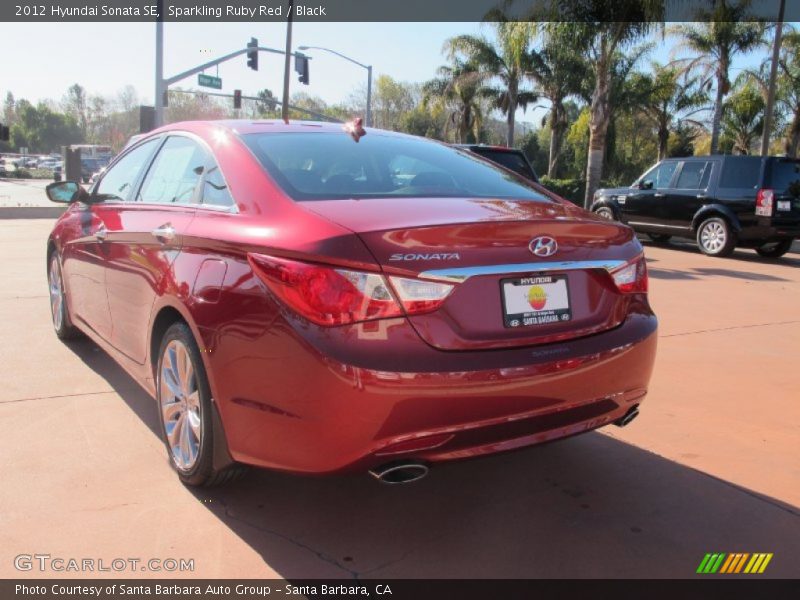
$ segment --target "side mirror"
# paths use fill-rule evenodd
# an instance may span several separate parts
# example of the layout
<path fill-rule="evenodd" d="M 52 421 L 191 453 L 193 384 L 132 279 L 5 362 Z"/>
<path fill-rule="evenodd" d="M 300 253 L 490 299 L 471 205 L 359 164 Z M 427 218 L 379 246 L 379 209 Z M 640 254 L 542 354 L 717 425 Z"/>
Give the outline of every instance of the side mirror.
<path fill-rule="evenodd" d="M 641 190 L 648 190 L 653 189 L 653 182 L 654 181 L 650 180 L 639 181 L 638 188 Z"/>
<path fill-rule="evenodd" d="M 46 188 L 46 194 L 49 200 L 56 203 L 62 203 L 67 204 L 75 202 L 86 202 L 89 198 L 89 194 L 79 183 L 72 181 L 60 181 L 49 184 Z"/>

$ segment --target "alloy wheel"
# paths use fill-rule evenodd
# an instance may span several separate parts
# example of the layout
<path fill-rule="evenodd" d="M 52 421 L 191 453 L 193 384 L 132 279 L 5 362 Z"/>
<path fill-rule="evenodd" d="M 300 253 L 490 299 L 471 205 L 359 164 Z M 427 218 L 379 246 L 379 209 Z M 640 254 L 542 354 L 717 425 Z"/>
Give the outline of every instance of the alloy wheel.
<path fill-rule="evenodd" d="M 203 432 L 198 381 L 187 347 L 180 340 L 171 340 L 162 354 L 160 373 L 160 405 L 165 432 L 173 461 L 178 468 L 184 471 L 190 471 L 198 460 Z"/>
<path fill-rule="evenodd" d="M 727 242 L 727 232 L 722 224 L 716 221 L 712 221 L 703 225 L 700 235 L 700 239 L 702 246 L 710 253 L 718 253 Z"/>

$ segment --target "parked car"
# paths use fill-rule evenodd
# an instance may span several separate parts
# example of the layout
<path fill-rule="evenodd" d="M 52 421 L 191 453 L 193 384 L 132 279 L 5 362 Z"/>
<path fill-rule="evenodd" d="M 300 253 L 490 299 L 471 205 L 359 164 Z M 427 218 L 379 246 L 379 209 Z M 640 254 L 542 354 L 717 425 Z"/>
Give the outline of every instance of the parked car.
<path fill-rule="evenodd" d="M 500 146 L 496 146 L 480 144 L 456 144 L 455 147 L 462 148 L 487 159 L 517 173 L 529 180 L 539 184 L 539 180 L 531 164 L 522 150 Z"/>
<path fill-rule="evenodd" d="M 592 211 L 605 218 L 619 220 L 646 234 L 656 243 L 667 243 L 672 236 L 695 238 L 701 251 L 712 256 L 729 256 L 737 246 L 753 248 L 763 257 L 780 257 L 790 250 L 794 238 L 800 237 L 800 160 L 780 157 L 742 156 L 699 156 L 667 159 L 654 166 L 627 188 L 601 189 L 595 193 Z"/>
<path fill-rule="evenodd" d="M 195 485 L 222 482 L 241 471 L 236 462 L 307 474 L 369 469 L 382 482 L 405 482 L 422 477 L 433 462 L 497 453 L 633 420 L 646 393 L 655 357 L 657 322 L 648 302 L 646 268 L 642 247 L 630 227 L 599 218 L 496 166 L 441 143 L 401 134 L 318 123 L 230 121 L 172 124 L 140 138 L 117 157 L 89 192 L 73 181 L 49 184 L 49 199 L 69 203 L 46 242 L 53 327 L 61 339 L 83 332 L 103 348 L 156 398 L 166 450 L 182 482 Z"/>

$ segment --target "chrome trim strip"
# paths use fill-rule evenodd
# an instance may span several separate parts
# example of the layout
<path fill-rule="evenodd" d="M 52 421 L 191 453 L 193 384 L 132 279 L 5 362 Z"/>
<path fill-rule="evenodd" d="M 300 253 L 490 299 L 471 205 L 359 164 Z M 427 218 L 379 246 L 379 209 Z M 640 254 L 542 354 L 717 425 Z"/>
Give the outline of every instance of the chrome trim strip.
<path fill-rule="evenodd" d="M 611 271 L 625 265 L 629 261 L 621 260 L 591 260 L 587 261 L 568 261 L 512 264 L 492 265 L 455 268 L 448 268 L 425 271 L 419 274 L 418 278 L 453 282 L 458 283 L 462 282 L 473 276 L 514 274 L 519 273 L 537 273 L 555 271 L 563 271 L 597 269 L 603 269 Z"/>
<path fill-rule="evenodd" d="M 665 228 L 682 230 L 686 230 L 691 229 L 688 227 L 662 224 L 631 221 L 628 221 L 628 225 L 635 225 L 651 227 L 658 227 Z"/>

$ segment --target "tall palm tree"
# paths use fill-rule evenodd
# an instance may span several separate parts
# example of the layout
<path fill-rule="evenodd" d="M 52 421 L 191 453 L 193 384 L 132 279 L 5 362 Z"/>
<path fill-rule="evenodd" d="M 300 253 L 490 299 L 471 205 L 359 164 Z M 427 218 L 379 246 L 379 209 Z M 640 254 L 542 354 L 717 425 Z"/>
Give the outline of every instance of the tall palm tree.
<path fill-rule="evenodd" d="M 777 88 L 777 96 L 779 103 L 790 119 L 784 140 L 784 152 L 791 157 L 797 157 L 800 149 L 800 32 L 794 31 L 783 37 L 781 57 L 779 63 L 779 72 Z"/>
<path fill-rule="evenodd" d="M 556 177 L 562 147 L 563 137 L 568 126 L 568 119 L 564 102 L 571 96 L 578 94 L 586 77 L 588 68 L 582 57 L 572 49 L 570 37 L 563 35 L 563 31 L 556 31 L 549 34 L 539 26 L 540 49 L 531 51 L 531 69 L 528 75 L 535 85 L 535 93 L 550 101 L 550 110 L 547 118 L 550 129 L 550 139 L 548 169 L 548 177 Z"/>
<path fill-rule="evenodd" d="M 654 62 L 652 66 L 652 74 L 639 74 L 633 86 L 642 88 L 644 92 L 640 108 L 656 128 L 658 139 L 658 161 L 666 159 L 670 132 L 676 127 L 676 123 L 686 121 L 694 123 L 689 117 L 703 109 L 708 100 L 707 96 L 698 86 L 698 78 L 683 75 L 676 65 L 661 65 Z"/>
<path fill-rule="evenodd" d="M 703 11 L 702 22 L 676 25 L 672 29 L 673 33 L 684 39 L 677 49 L 687 49 L 698 54 L 685 62 L 687 71 L 699 70 L 703 75 L 708 86 L 714 80 L 716 91 L 712 121 L 711 142 L 710 154 L 718 153 L 720 131 L 724 100 L 731 87 L 729 73 L 733 58 L 738 54 L 748 52 L 763 44 L 765 28 L 764 24 L 748 21 L 750 0 L 715 0 L 714 8 L 710 11 Z"/>
<path fill-rule="evenodd" d="M 529 49 L 531 38 L 531 28 L 529 23 L 493 22 L 497 40 L 496 46 L 484 37 L 469 35 L 462 35 L 451 38 L 445 42 L 444 50 L 451 60 L 464 59 L 476 67 L 483 83 L 479 94 L 491 100 L 493 107 L 499 109 L 507 118 L 507 146 L 513 147 L 516 111 L 537 100 L 536 94 L 525 88 L 526 74 L 531 71 L 531 55 Z M 501 85 L 494 85 L 497 81 Z"/>
<path fill-rule="evenodd" d="M 549 32 L 571 37 L 574 46 L 589 64 L 594 83 L 589 105 L 590 118 L 589 127 L 590 133 L 586 175 L 585 206 L 589 207 L 602 178 L 608 130 L 611 119 L 612 108 L 611 99 L 613 70 L 618 52 L 643 36 L 655 25 L 648 18 L 651 3 L 631 0 L 618 0 L 612 7 L 599 3 L 598 10 L 608 17 L 609 12 L 622 11 L 615 20 L 549 22 L 546 26 Z"/>
<path fill-rule="evenodd" d="M 438 77 L 425 83 L 422 88 L 423 94 L 422 102 L 424 107 L 435 106 L 445 110 L 447 115 L 444 133 L 445 139 L 451 127 L 455 132 L 455 141 L 459 143 L 479 141 L 483 118 L 483 110 L 479 93 L 481 78 L 480 74 L 473 65 L 457 59 L 450 65 L 442 65 L 437 71 Z"/>

